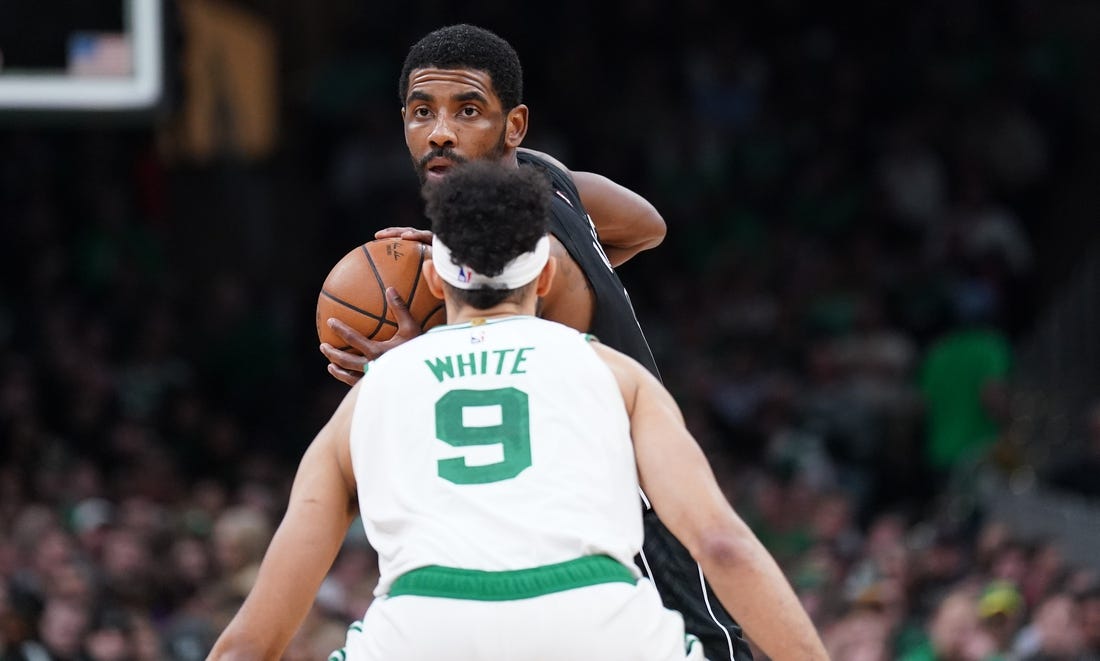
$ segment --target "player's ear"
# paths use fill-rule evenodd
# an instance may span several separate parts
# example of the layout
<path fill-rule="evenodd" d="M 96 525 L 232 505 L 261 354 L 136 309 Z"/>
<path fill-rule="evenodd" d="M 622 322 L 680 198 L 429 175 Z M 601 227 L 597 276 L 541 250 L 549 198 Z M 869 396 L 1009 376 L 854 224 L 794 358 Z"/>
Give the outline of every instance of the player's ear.
<path fill-rule="evenodd" d="M 539 275 L 536 284 L 536 293 L 538 297 L 544 297 L 550 290 L 557 268 L 557 258 L 551 255 Z"/>
<path fill-rule="evenodd" d="M 506 117 L 505 138 L 505 145 L 510 148 L 514 149 L 520 146 L 527 132 L 528 126 L 528 107 L 524 104 L 520 104 L 509 111 Z"/>
<path fill-rule="evenodd" d="M 437 271 L 435 270 L 433 260 L 426 258 L 422 265 L 422 274 L 430 292 L 438 299 L 444 300 L 444 291 L 442 281 Z"/>

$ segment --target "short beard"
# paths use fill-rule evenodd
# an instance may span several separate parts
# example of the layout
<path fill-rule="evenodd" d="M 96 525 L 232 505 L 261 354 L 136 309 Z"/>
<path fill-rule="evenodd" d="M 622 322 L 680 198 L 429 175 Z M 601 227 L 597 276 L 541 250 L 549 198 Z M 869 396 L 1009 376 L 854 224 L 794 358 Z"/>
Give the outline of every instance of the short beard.
<path fill-rule="evenodd" d="M 429 154 L 419 159 L 412 158 L 416 173 L 422 186 L 427 183 L 427 165 L 433 158 L 445 158 L 452 161 L 455 165 L 459 165 L 470 160 L 455 154 L 451 148 L 440 148 L 432 150 Z M 502 160 L 506 150 L 506 130 L 502 128 L 497 142 L 489 152 L 476 160 L 487 160 L 498 161 Z"/>

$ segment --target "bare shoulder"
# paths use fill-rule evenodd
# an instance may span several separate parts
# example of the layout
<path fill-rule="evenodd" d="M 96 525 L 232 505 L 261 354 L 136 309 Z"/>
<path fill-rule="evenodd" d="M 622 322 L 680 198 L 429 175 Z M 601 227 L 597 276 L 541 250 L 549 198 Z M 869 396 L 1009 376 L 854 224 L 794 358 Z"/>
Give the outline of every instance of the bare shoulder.
<path fill-rule="evenodd" d="M 672 395 L 658 378 L 644 366 L 632 357 L 600 343 L 594 341 L 591 346 L 608 367 L 617 381 L 629 414 L 633 417 L 636 414 L 648 415 L 652 414 L 663 415 L 668 414 L 675 420 L 683 421 L 678 405 Z"/>
<path fill-rule="evenodd" d="M 590 345 L 603 361 L 609 364 L 609 366 L 626 366 L 628 370 L 631 358 L 625 354 L 606 345 L 599 341 L 599 337 L 591 336 Z"/>
<path fill-rule="evenodd" d="M 597 336 L 590 344 L 600 358 L 614 371 L 619 371 L 635 380 L 646 377 L 652 377 L 651 373 L 640 363 L 630 356 L 600 342 Z"/>
<path fill-rule="evenodd" d="M 628 409 L 633 410 L 633 405 L 639 392 L 647 391 L 655 385 L 659 385 L 655 378 L 642 364 L 628 355 L 601 343 L 598 338 L 590 343 L 596 353 L 610 369 L 619 385 L 624 398 L 628 405 Z"/>

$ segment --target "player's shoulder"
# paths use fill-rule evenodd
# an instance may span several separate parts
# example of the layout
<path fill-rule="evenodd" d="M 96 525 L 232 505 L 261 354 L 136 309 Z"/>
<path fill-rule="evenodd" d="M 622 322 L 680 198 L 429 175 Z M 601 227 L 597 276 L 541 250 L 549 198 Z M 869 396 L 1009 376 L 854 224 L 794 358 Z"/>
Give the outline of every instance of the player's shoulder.
<path fill-rule="evenodd" d="M 560 160 L 549 154 L 529 148 L 519 147 L 517 150 L 517 158 L 520 163 L 532 164 L 540 166 L 544 168 L 552 168 L 558 170 L 562 173 L 567 175 L 571 172 Z"/>
<path fill-rule="evenodd" d="M 555 205 L 555 209 L 562 209 L 567 208 L 574 212 L 583 212 L 583 203 L 572 172 L 555 158 L 545 153 L 520 147 L 517 151 L 517 160 L 521 166 L 528 166 L 537 168 L 546 174 L 549 178 L 558 198 L 565 203 L 565 206 Z M 559 213 L 555 210 L 554 215 Z"/>
<path fill-rule="evenodd" d="M 523 315 L 518 315 L 509 319 L 520 333 L 539 333 L 562 338 L 583 340 L 586 334 L 568 325 L 539 316 Z"/>
<path fill-rule="evenodd" d="M 599 358 L 614 371 L 643 378 L 652 376 L 648 369 L 633 357 L 625 353 L 600 342 L 598 337 L 587 333 L 584 335 L 589 345 Z"/>
<path fill-rule="evenodd" d="M 589 344 L 589 335 L 569 325 L 539 316 L 518 315 L 501 320 L 495 323 L 507 329 L 509 335 L 515 336 L 530 342 L 565 351 L 585 351 L 584 345 Z"/>

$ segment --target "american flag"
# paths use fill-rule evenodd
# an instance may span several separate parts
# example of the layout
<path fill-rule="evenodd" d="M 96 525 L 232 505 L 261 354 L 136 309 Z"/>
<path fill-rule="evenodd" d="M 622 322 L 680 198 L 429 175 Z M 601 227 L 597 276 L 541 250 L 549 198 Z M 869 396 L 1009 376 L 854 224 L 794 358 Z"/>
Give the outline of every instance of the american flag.
<path fill-rule="evenodd" d="M 130 76 L 133 71 L 133 56 L 131 43 L 127 35 L 110 33 L 77 32 L 70 36 L 68 44 L 68 72 L 73 76 Z"/>

